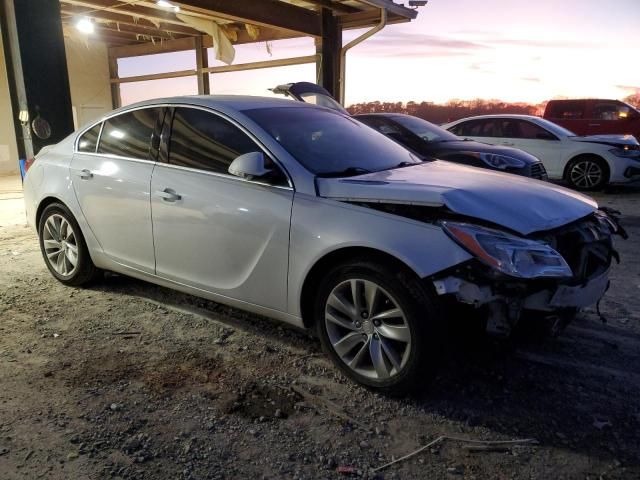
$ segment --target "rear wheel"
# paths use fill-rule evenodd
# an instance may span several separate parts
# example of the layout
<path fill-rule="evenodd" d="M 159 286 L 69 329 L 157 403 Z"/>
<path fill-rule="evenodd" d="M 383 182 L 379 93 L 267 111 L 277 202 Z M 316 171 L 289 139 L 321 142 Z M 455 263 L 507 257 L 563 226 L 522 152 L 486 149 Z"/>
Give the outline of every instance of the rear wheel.
<path fill-rule="evenodd" d="M 46 264 L 53 276 L 63 284 L 76 286 L 86 284 L 97 278 L 100 272 L 92 262 L 83 236 L 75 219 L 67 207 L 59 203 L 54 203 L 47 206 L 44 210 L 39 221 L 38 230 L 41 250 Z"/>
<path fill-rule="evenodd" d="M 600 189 L 608 183 L 609 177 L 609 170 L 605 161 L 599 157 L 591 155 L 586 155 L 575 158 L 571 161 L 567 168 L 566 178 L 573 188 L 578 190 L 591 191 Z"/>
<path fill-rule="evenodd" d="M 391 266 L 375 264 L 367 261 L 356 261 L 335 267 L 323 280 L 316 300 L 315 310 L 318 333 L 324 348 L 337 366 L 351 379 L 370 388 L 390 394 L 400 394 L 421 389 L 427 385 L 441 356 L 442 337 L 440 312 L 434 300 L 417 279 Z"/>

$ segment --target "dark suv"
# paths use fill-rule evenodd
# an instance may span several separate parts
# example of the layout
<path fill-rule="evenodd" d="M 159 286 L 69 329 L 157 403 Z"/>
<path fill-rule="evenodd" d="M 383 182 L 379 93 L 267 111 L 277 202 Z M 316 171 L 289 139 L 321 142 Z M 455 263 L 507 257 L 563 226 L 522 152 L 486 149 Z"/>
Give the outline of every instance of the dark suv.
<path fill-rule="evenodd" d="M 579 135 L 622 134 L 634 135 L 640 141 L 640 111 L 630 105 L 618 100 L 592 99 L 581 99 L 579 100 L 550 100 L 546 107 L 543 117 L 568 129 Z"/>

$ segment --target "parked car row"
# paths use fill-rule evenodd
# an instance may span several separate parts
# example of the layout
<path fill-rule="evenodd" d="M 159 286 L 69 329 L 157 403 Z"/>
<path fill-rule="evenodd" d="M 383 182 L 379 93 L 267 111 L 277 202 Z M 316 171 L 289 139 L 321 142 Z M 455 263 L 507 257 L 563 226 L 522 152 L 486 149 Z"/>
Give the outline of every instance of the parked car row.
<path fill-rule="evenodd" d="M 598 190 L 611 183 L 624 183 L 640 179 L 640 143 L 631 135 L 601 135 L 579 136 L 566 128 L 543 118 L 525 115 L 491 115 L 466 118 L 439 127 L 417 117 L 399 114 L 361 114 L 354 117 L 404 146 L 425 160 L 437 158 L 463 164 L 508 172 L 543 180 L 549 179 L 566 181 L 577 190 Z M 624 126 L 618 128 L 633 130 L 637 127 L 635 120 L 640 121 L 640 112 L 619 101 L 558 101 L 550 101 L 544 116 L 556 114 L 562 108 L 582 108 L 585 121 L 590 117 L 615 106 L 618 116 L 625 119 Z M 279 86 L 271 90 L 275 93 L 286 95 L 300 101 L 324 106 L 348 114 L 322 87 L 308 82 L 299 82 Z M 603 132 L 615 131 L 614 127 L 608 126 Z M 596 131 L 594 124 L 589 124 L 592 131 Z"/>
<path fill-rule="evenodd" d="M 573 187 L 580 190 L 597 190 L 610 183 L 623 183 L 640 178 L 640 144 L 633 136 L 609 135 L 579 137 L 565 128 L 540 117 L 525 115 L 487 115 L 462 119 L 445 125 L 446 129 L 460 137 L 497 145 L 503 145 L 520 149 L 529 153 L 542 160 L 547 170 L 549 178 L 566 181 Z"/>
<path fill-rule="evenodd" d="M 468 329 L 480 324 L 491 335 L 508 336 L 524 318 L 532 318 L 555 329 L 570 321 L 579 309 L 597 303 L 607 290 L 610 264 L 617 255 L 611 238 L 624 234 L 615 217 L 586 196 L 546 182 L 525 178 L 539 162 L 506 146 L 492 147 L 452 138 L 448 132 L 401 117 L 380 117 L 383 127 L 370 128 L 365 122 L 328 108 L 275 98 L 195 96 L 152 100 L 118 109 L 39 153 L 26 172 L 24 191 L 28 223 L 37 230 L 44 261 L 53 276 L 64 284 L 77 287 L 98 279 L 102 270 L 110 270 L 314 330 L 331 359 L 350 378 L 373 389 L 396 394 L 424 387 L 434 375 L 445 350 L 447 325 L 460 318 Z M 434 153 L 449 156 L 448 142 L 464 154 L 459 163 L 424 159 Z M 416 144 L 410 150 L 401 145 L 408 131 L 435 149 Z M 487 168 L 470 167 L 474 160 Z"/>

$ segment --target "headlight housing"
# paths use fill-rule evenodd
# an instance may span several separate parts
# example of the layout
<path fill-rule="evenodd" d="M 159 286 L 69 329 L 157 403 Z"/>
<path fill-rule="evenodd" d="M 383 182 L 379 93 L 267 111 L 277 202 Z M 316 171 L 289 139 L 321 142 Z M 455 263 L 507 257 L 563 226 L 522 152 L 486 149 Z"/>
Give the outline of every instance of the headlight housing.
<path fill-rule="evenodd" d="M 618 147 L 610 149 L 609 152 L 618 157 L 627 158 L 631 158 L 636 160 L 640 160 L 640 146 L 626 145 L 624 146 Z"/>
<path fill-rule="evenodd" d="M 548 245 L 540 242 L 517 237 L 504 232 L 470 224 L 445 221 L 440 223 L 444 230 L 450 237 L 482 262 L 504 274 L 523 279 L 544 278 L 569 278 L 573 276 L 573 272 L 562 256 Z"/>
<path fill-rule="evenodd" d="M 526 166 L 525 162 L 519 159 L 509 156 L 500 154 L 488 153 L 475 153 L 476 157 L 490 167 L 499 169 L 501 170 L 505 170 L 509 168 L 522 168 Z"/>

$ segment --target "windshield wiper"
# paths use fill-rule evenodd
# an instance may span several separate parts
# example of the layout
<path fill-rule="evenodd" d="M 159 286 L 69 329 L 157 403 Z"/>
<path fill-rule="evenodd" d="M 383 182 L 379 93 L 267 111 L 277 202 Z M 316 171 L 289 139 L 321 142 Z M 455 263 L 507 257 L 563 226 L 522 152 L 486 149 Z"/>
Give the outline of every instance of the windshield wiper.
<path fill-rule="evenodd" d="M 328 172 L 317 174 L 318 177 L 326 178 L 331 177 L 341 177 L 354 176 L 363 174 L 372 173 L 372 171 L 365 168 L 359 167 L 348 167 L 341 171 Z"/>

